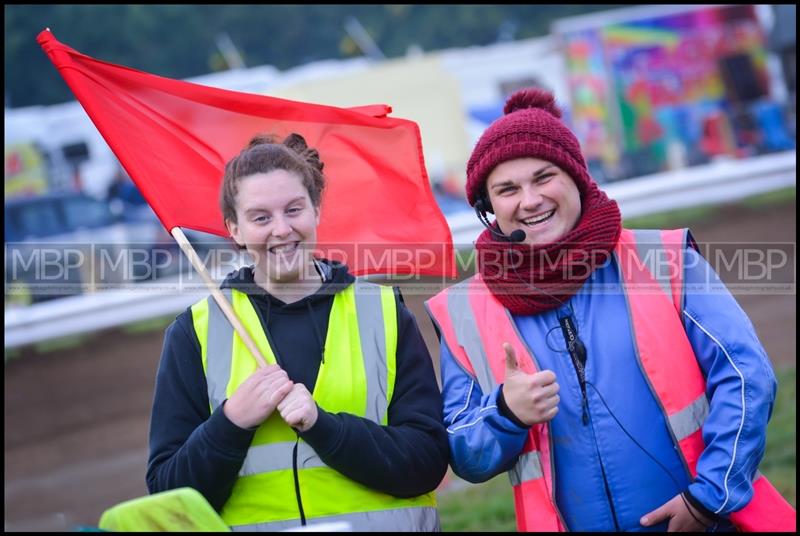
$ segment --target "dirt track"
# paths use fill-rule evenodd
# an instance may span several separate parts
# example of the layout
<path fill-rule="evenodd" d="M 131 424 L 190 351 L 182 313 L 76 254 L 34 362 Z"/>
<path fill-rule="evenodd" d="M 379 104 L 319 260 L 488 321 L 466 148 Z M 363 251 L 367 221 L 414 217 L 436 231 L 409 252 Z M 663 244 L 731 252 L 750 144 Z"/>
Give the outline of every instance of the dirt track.
<path fill-rule="evenodd" d="M 80 525 L 95 526 L 103 510 L 119 502 L 146 494 L 144 479 L 147 455 L 148 422 L 154 381 L 163 335 L 160 331 L 136 335 L 109 330 L 92 336 L 91 342 L 78 348 L 39 354 L 29 350 L 5 366 L 5 531 L 71 530 Z M 792 244 L 791 259 L 794 263 L 796 235 L 796 208 L 793 202 L 764 211 L 741 209 L 723 210 L 713 222 L 692 226 L 696 239 L 701 242 L 779 242 Z M 750 316 L 772 360 L 777 364 L 796 363 L 796 294 L 749 293 L 736 296 L 740 304 Z M 406 293 L 406 300 L 417 318 L 433 354 L 437 354 L 437 342 L 421 303 L 426 297 Z M 787 282 L 794 283 L 794 270 Z"/>

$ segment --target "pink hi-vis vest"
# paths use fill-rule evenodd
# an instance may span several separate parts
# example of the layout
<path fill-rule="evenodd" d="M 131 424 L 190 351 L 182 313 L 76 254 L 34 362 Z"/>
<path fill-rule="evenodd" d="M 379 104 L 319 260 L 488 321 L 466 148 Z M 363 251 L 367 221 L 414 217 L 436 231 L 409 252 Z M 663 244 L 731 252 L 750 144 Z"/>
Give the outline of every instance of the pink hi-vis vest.
<path fill-rule="evenodd" d="M 656 398 L 664 412 L 671 436 L 689 473 L 695 478 L 697 461 L 705 447 L 702 437 L 702 425 L 708 412 L 704 378 L 684 329 L 680 312 L 682 308 L 684 257 L 688 230 L 623 230 L 614 253 L 621 275 L 637 357 Z M 504 380 L 505 354 L 501 345 L 507 341 L 514 347 L 521 369 L 528 373 L 535 373 L 538 367 L 532 353 L 517 330 L 511 315 L 492 294 L 480 275 L 476 275 L 443 291 L 425 303 L 449 349 L 464 369 L 474 376 L 486 395 Z M 554 466 L 549 422 L 531 426 L 527 440 L 516 464 L 508 473 L 514 490 L 518 531 L 562 531 L 566 528 L 553 494 Z M 758 472 L 754 484 L 754 496 L 747 506 L 729 516 L 740 532 L 779 531 L 794 532 L 796 528 L 796 511 L 763 476 Z"/>

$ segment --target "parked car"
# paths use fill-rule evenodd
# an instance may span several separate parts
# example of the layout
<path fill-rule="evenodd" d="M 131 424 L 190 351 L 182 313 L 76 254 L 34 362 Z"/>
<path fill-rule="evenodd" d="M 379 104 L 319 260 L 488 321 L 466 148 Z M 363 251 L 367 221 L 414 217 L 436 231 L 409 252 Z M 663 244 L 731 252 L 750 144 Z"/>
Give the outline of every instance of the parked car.
<path fill-rule="evenodd" d="M 192 272 L 191 263 L 183 254 L 174 240 L 159 222 L 155 214 L 142 198 L 132 202 L 117 195 L 110 203 L 111 210 L 122 221 L 134 224 L 149 223 L 158 226 L 161 232 L 156 244 L 158 249 L 154 249 L 154 264 L 153 277 L 160 277 Z M 239 250 L 231 239 L 183 227 L 184 234 L 207 269 L 219 279 L 236 266 L 241 264 Z M 199 276 L 193 279 L 187 278 L 183 281 L 189 284 L 202 281 Z"/>
<path fill-rule="evenodd" d="M 140 218 L 131 220 L 112 213 L 108 203 L 78 192 L 61 192 L 32 197 L 5 200 L 5 274 L 6 300 L 30 303 L 126 284 L 157 277 L 159 259 L 153 255 L 157 249 L 174 247 L 174 243 L 155 218 Z"/>

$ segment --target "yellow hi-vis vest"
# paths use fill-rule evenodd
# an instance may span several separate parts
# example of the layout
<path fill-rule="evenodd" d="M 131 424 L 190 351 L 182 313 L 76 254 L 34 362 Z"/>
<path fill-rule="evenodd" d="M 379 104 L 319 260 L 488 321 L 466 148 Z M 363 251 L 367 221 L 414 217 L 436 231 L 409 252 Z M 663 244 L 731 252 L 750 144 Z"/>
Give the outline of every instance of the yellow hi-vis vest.
<path fill-rule="evenodd" d="M 275 411 L 257 430 L 230 496 L 221 512 L 222 519 L 235 530 L 255 530 L 276 531 L 300 525 L 301 511 L 309 523 L 347 522 L 355 531 L 439 531 L 439 519 L 433 492 L 412 498 L 399 498 L 371 489 L 352 480 L 326 465 L 319 457 Z M 333 413 L 346 412 L 386 426 L 388 407 L 393 395 L 396 368 L 397 320 L 395 295 L 391 288 L 360 281 L 335 294 L 329 320 L 324 355 L 312 396 L 321 409 Z M 257 364 L 213 299 L 209 297 L 191 306 L 193 321 L 200 344 L 212 412 L 234 393 L 240 384 L 256 370 Z M 269 364 L 277 362 L 255 310 L 246 294 L 236 290 L 224 289 L 235 311 Z"/>
<path fill-rule="evenodd" d="M 628 308 L 636 355 L 646 380 L 664 413 L 676 450 L 681 456 L 688 474 L 695 478 L 697 460 L 705 448 L 702 436 L 702 425 L 708 412 L 705 380 L 676 310 L 682 310 L 684 254 L 688 238 L 688 230 L 623 230 L 614 251 Z M 519 333 L 510 312 L 498 301 L 480 275 L 476 275 L 441 292 L 426 302 L 426 306 L 448 348 L 463 368 L 477 379 L 483 393 L 489 393 L 504 380 L 505 354 L 502 344 L 507 341 L 514 347 L 521 369 L 528 373 L 535 373 L 539 368 L 532 351 Z M 533 425 L 517 462 L 508 472 L 513 487 L 518 531 L 558 532 L 567 530 L 556 504 L 554 486 L 555 474 L 550 423 Z M 728 516 L 738 530 L 749 532 L 795 531 L 796 512 L 763 475 L 758 472 L 753 480 L 754 494 L 748 505 Z"/>

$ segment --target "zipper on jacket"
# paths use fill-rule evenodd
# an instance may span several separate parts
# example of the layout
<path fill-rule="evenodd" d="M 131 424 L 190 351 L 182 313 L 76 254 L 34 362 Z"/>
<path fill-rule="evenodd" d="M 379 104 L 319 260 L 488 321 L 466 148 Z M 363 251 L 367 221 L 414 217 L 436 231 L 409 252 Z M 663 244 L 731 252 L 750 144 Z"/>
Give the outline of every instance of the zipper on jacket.
<path fill-rule="evenodd" d="M 604 488 L 610 509 L 616 533 L 617 532 L 621 531 L 616 513 L 611 492 L 606 475 L 602 458 L 597 441 L 595 429 L 592 424 L 592 436 L 594 440 L 596 454 L 601 471 L 601 475 L 603 480 Z"/>
<path fill-rule="evenodd" d="M 599 448 L 597 452 L 599 463 L 600 461 L 601 474 L 603 479 L 605 491 L 607 496 L 616 532 L 620 532 L 620 527 L 617 518 L 613 502 L 611 493 L 606 476 L 602 460 L 600 457 Z"/>
<path fill-rule="evenodd" d="M 577 335 L 577 329 L 571 315 L 561 317 L 559 314 L 559 321 L 566 344 L 579 381 L 582 395 L 582 422 L 584 426 L 590 424 L 586 391 L 585 367 L 587 356 L 586 348 L 584 344 Z M 594 429 L 592 426 L 592 434 L 595 438 L 594 442 L 597 456 L 599 463 L 605 491 L 610 509 L 616 533 L 620 531 L 620 528 L 613 502 L 612 496 L 597 442 Z"/>
<path fill-rule="evenodd" d="M 567 349 L 569 353 L 577 375 L 582 395 L 581 407 L 582 409 L 582 422 L 585 427 L 589 422 L 588 409 L 588 402 L 586 392 L 585 367 L 586 359 L 586 350 L 584 344 L 577 336 L 577 329 L 571 316 L 559 317 L 560 325 L 567 345 Z"/>
<path fill-rule="evenodd" d="M 299 474 L 297 465 L 298 455 L 298 448 L 300 439 L 298 434 L 298 436 L 293 449 L 293 472 L 295 489 L 301 524 L 303 527 L 307 524 L 304 512 L 300 490 L 299 483 Z"/>

